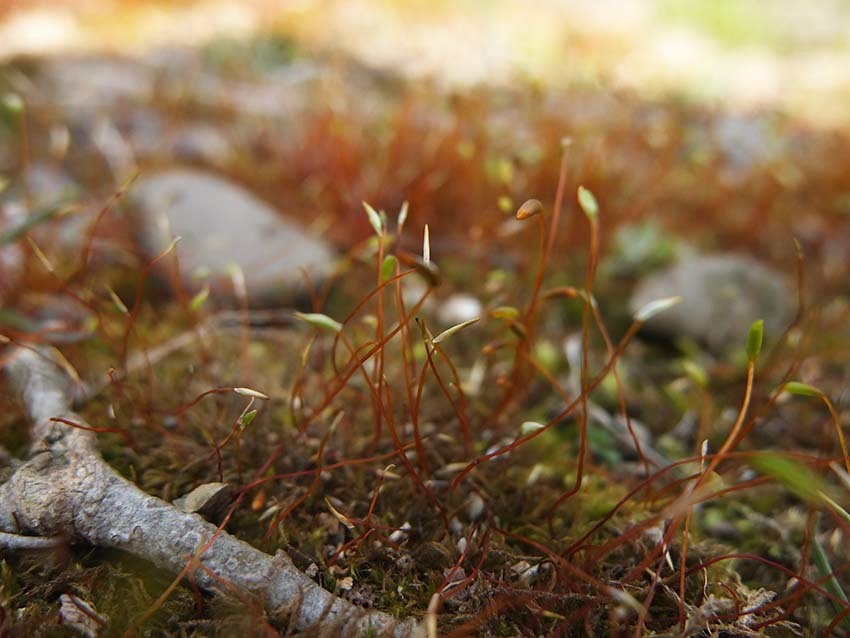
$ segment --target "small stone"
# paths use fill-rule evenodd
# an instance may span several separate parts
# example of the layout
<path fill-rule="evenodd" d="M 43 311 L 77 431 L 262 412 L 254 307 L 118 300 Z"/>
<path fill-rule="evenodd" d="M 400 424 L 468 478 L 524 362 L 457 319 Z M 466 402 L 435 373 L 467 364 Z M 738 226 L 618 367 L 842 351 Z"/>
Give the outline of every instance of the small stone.
<path fill-rule="evenodd" d="M 464 293 L 454 293 L 447 298 L 439 307 L 437 311 L 440 322 L 445 325 L 450 326 L 481 317 L 483 313 L 483 307 L 481 303 L 475 296 Z"/>
<path fill-rule="evenodd" d="M 171 149 L 169 144 L 162 142 L 167 139 L 167 129 L 166 124 L 161 114 L 146 107 L 136 107 L 128 110 L 120 117 L 119 129 L 123 132 L 135 158 L 152 159 L 169 157 Z"/>
<path fill-rule="evenodd" d="M 147 64 L 130 58 L 83 56 L 57 56 L 44 61 L 42 73 L 54 102 L 70 112 L 82 113 L 87 110 L 113 110 L 118 104 L 147 103 L 153 98 L 155 84 L 154 70 Z"/>
<path fill-rule="evenodd" d="M 388 538 L 391 543 L 398 544 L 407 538 L 413 528 L 409 521 L 405 521 L 400 527 L 392 532 Z"/>
<path fill-rule="evenodd" d="M 736 255 L 685 256 L 673 265 L 644 279 L 637 287 L 631 298 L 630 307 L 634 313 L 651 301 L 678 295 L 682 297 L 682 302 L 649 319 L 645 327 L 647 331 L 668 338 L 688 337 L 705 345 L 716 354 L 727 355 L 737 350 L 743 350 L 750 326 L 755 320 L 764 319 L 765 337 L 777 338 L 790 321 L 794 311 L 795 296 L 787 286 L 782 276 L 752 258 Z"/>
<path fill-rule="evenodd" d="M 742 183 L 753 170 L 766 165 L 787 154 L 788 150 L 782 136 L 777 133 L 776 128 L 767 118 L 750 115 L 728 114 L 717 118 L 712 127 L 713 138 L 724 158 L 723 177 L 734 183 Z"/>
<path fill-rule="evenodd" d="M 54 205 L 60 202 L 71 202 L 81 195 L 83 191 L 82 187 L 69 177 L 63 170 L 51 164 L 43 163 L 35 163 L 26 170 L 23 176 L 23 182 L 29 195 L 29 202 L 34 209 Z"/>
<path fill-rule="evenodd" d="M 362 608 L 371 608 L 374 603 L 374 591 L 373 587 L 365 583 L 355 583 L 348 591 L 344 592 L 343 597 L 351 602 L 355 605 Z"/>
<path fill-rule="evenodd" d="M 181 162 L 198 162 L 215 165 L 223 165 L 232 154 L 232 149 L 230 143 L 217 127 L 210 124 L 196 123 L 181 128 L 174 134 L 172 143 L 174 156 Z"/>
<path fill-rule="evenodd" d="M 473 492 L 467 502 L 467 515 L 470 521 L 475 521 L 481 519 L 485 513 L 486 510 L 486 506 L 484 501 L 480 495 Z"/>
<path fill-rule="evenodd" d="M 70 209 L 70 214 L 57 215 L 44 223 L 38 225 L 27 234 L 50 253 L 54 247 L 60 247 L 69 251 L 77 251 L 86 235 L 87 228 L 95 211 L 86 206 L 68 208 L 82 201 L 84 193 L 83 187 L 75 181 L 58 165 L 36 161 L 23 173 L 18 181 L 2 197 L 2 207 L 7 216 L 16 217 L 19 224 L 28 214 L 53 208 Z"/>
<path fill-rule="evenodd" d="M 182 285 L 190 292 L 198 291 L 211 278 L 211 292 L 218 300 L 235 298 L 234 266 L 243 273 L 249 305 L 279 304 L 295 290 L 303 289 L 302 269 L 308 273 L 313 284 L 318 284 L 332 272 L 336 256 L 329 243 L 312 235 L 298 223 L 286 217 L 241 187 L 216 174 L 188 169 L 172 169 L 144 176 L 136 184 L 130 194 L 139 212 L 140 241 L 149 258 L 153 258 L 165 250 L 175 237 L 181 237 L 177 250 Z"/>

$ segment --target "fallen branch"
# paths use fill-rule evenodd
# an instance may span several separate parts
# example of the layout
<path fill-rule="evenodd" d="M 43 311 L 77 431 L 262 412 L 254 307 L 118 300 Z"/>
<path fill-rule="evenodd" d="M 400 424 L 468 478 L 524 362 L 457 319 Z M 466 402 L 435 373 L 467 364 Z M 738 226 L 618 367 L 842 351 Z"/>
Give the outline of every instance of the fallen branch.
<path fill-rule="evenodd" d="M 0 547 L 7 550 L 13 550 L 50 549 L 62 546 L 66 541 L 62 538 L 45 538 L 37 536 L 30 536 L 0 532 Z"/>
<path fill-rule="evenodd" d="M 10 356 L 5 367 L 32 421 L 32 444 L 29 458 L 0 489 L 0 531 L 25 539 L 16 541 L 10 536 L 0 536 L 0 545 L 19 547 L 59 538 L 127 551 L 177 575 L 196 557 L 199 568 L 190 570 L 194 583 L 209 591 L 221 590 L 223 582 L 259 598 L 276 617 L 287 618 L 287 627 L 324 636 L 355 637 L 366 636 L 425 637 L 426 629 L 413 620 L 400 620 L 382 612 L 366 611 L 326 591 L 299 571 L 284 552 L 271 556 L 230 535 L 195 514 L 184 513 L 168 503 L 145 493 L 114 471 L 99 455 L 94 433 L 50 420 L 55 417 L 82 423 L 82 418 L 71 411 L 73 388 L 70 378 L 45 350 L 21 347 Z"/>

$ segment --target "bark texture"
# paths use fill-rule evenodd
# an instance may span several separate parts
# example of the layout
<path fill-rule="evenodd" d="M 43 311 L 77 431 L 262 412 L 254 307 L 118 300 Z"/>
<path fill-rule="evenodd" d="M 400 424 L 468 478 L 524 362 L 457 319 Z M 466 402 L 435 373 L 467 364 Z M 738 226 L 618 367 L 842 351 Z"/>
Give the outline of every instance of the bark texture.
<path fill-rule="evenodd" d="M 99 455 L 93 433 L 50 420 L 53 416 L 83 423 L 71 408 L 72 386 L 69 377 L 45 349 L 19 348 L 9 359 L 5 369 L 23 400 L 31 420 L 32 443 L 30 457 L 0 489 L 0 532 L 50 539 L 58 537 L 127 551 L 177 575 L 218 530 L 196 514 L 185 513 L 166 502 L 145 493 L 115 472 Z M 389 636 L 396 638 L 426 636 L 426 628 L 412 620 L 399 620 L 382 612 L 366 611 L 326 591 L 300 572 L 282 551 L 273 557 L 222 531 L 211 546 L 200 555 L 201 568 L 193 570 L 192 577 L 200 587 L 213 591 L 223 589 L 222 580 L 261 599 L 269 611 L 285 615 L 291 628 L 342 637 Z"/>

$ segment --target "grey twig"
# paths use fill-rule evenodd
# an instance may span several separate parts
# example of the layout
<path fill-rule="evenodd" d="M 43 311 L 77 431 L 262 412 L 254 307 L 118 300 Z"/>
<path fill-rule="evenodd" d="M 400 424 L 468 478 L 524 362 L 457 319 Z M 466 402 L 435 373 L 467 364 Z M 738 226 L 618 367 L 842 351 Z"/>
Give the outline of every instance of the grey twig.
<path fill-rule="evenodd" d="M 47 538 L 36 536 L 29 536 L 4 532 L 0 532 L 0 547 L 7 550 L 51 549 L 63 545 L 66 541 L 61 538 Z"/>

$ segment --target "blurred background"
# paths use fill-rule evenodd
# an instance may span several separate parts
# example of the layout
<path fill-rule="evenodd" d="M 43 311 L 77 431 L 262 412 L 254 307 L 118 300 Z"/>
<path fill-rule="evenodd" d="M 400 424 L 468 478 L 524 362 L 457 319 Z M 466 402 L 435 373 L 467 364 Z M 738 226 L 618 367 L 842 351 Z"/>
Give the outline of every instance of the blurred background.
<path fill-rule="evenodd" d="M 165 45 L 199 45 L 224 36 L 247 38 L 259 32 L 285 34 L 315 49 L 348 56 L 376 68 L 391 70 L 410 78 L 433 77 L 446 86 L 509 83 L 519 78 L 555 87 L 574 82 L 633 88 L 643 93 L 676 92 L 737 107 L 779 106 L 820 126 L 845 123 L 850 111 L 850 6 L 840 0 L 800 2 L 793 0 L 541 0 L 532 6 L 518 0 L 406 1 L 373 0 L 205 1 L 154 2 L 107 0 L 41 1 L 7 0 L 0 11 L 0 55 L 7 58 L 17 54 L 92 51 L 140 54 Z"/>
<path fill-rule="evenodd" d="M 624 286 L 676 255 L 681 243 L 701 252 L 746 252 L 793 278 L 797 241 L 809 260 L 812 291 L 833 290 L 845 281 L 850 184 L 846 153 L 850 99 L 850 4 L 841 1 L 745 0 L 543 0 L 532 4 L 511 0 L 421 1 L 347 0 L 124 2 L 123 1 L 5 2 L 0 10 L 1 172 L 11 185 L 4 193 L 6 224 L 69 195 L 76 196 L 81 225 L 136 175 L 128 200 L 150 214 L 133 217 L 133 233 L 121 216 L 101 215 L 91 231 L 110 261 L 138 265 L 167 246 L 150 238 L 164 207 L 161 189 L 208 193 L 208 182 L 244 190 L 328 243 L 313 260 L 321 265 L 334 250 L 344 255 L 373 232 L 362 210 L 363 200 L 394 215 L 406 200 L 410 205 L 409 233 L 400 242 L 409 251 L 421 245 L 420 228 L 429 222 L 436 255 L 473 257 L 456 274 L 458 286 L 486 275 L 494 266 L 512 272 L 529 268 L 536 239 L 512 220 L 515 209 L 530 196 L 552 206 L 563 138 L 570 138 L 567 193 L 583 183 L 597 194 L 604 212 L 604 272 L 622 277 Z M 561 247 L 586 248 L 587 228 L 567 214 L 556 239 Z M 213 250 L 182 244 L 182 259 L 199 272 L 186 286 L 197 289 Z M 584 266 L 580 251 L 563 252 L 563 273 L 581 273 Z M 190 208 L 207 210 L 209 201 L 193 200 Z M 171 171 L 148 188 L 146 177 Z M 311 261 L 286 264 L 292 273 Z M 224 224 L 221 237 L 235 236 Z"/>

